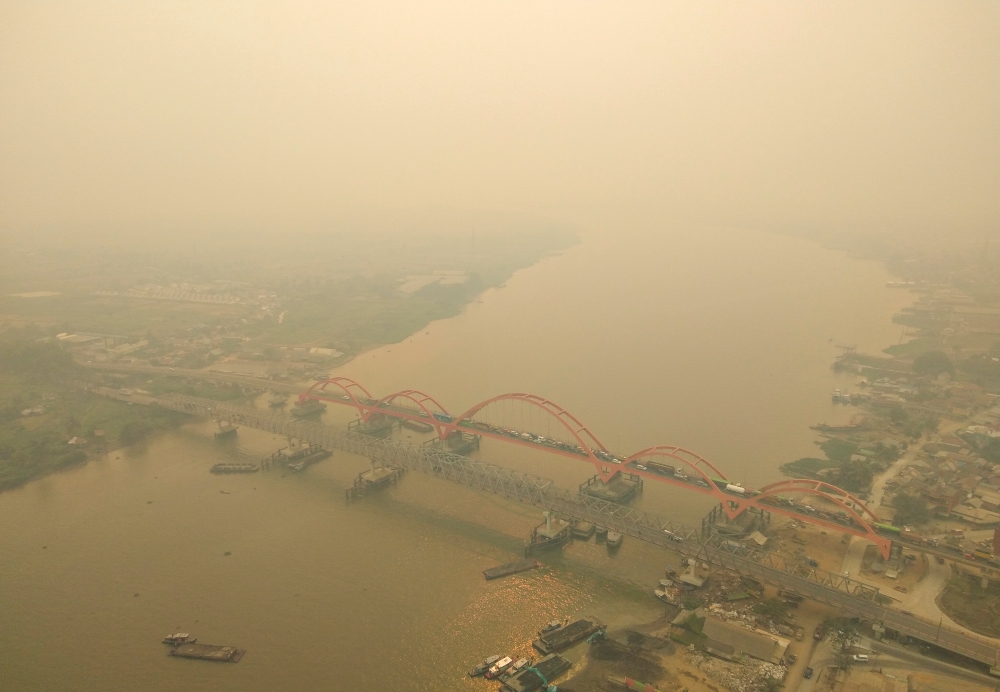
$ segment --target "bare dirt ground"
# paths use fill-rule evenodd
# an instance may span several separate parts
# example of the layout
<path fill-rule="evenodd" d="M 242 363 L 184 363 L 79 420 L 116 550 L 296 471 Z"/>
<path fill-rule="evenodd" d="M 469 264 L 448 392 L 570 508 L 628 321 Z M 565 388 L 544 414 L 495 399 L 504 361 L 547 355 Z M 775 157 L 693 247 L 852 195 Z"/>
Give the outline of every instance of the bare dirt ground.
<path fill-rule="evenodd" d="M 906 590 L 900 593 L 906 593 L 912 591 L 928 572 L 928 557 L 924 554 L 908 550 L 904 550 L 904 555 L 913 555 L 915 559 L 905 562 L 904 566 L 898 571 L 898 575 L 895 579 L 885 576 L 886 564 L 874 545 L 868 545 L 865 550 L 864 556 L 862 560 L 862 572 L 866 581 L 881 587 L 882 591 L 886 594 L 902 600 L 902 596 L 898 596 L 892 593 L 895 589 L 899 593 L 898 587 Z M 878 573 L 872 571 L 872 565 L 879 565 Z"/>
<path fill-rule="evenodd" d="M 609 632 L 608 641 L 593 645 L 589 652 L 586 664 L 580 672 L 559 685 L 560 692 L 620 692 L 623 688 L 608 681 L 609 676 L 621 678 L 628 677 L 653 685 L 663 692 L 679 692 L 685 689 L 689 692 L 730 692 L 730 690 L 708 679 L 706 675 L 686 661 L 681 653 L 682 648 L 669 640 L 669 623 L 665 618 L 633 628 Z"/>
<path fill-rule="evenodd" d="M 839 573 L 849 546 L 842 538 L 845 534 L 797 522 L 785 517 L 773 517 L 769 533 L 777 537 L 776 546 L 767 546 L 787 559 L 814 560 L 818 563 L 819 568 L 834 573 Z"/>

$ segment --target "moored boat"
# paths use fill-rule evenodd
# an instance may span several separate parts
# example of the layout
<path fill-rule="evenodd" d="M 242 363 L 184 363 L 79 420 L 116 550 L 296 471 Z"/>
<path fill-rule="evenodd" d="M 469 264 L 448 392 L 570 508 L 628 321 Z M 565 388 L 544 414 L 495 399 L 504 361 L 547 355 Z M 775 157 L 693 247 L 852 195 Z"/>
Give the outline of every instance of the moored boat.
<path fill-rule="evenodd" d="M 515 675 L 522 670 L 530 665 L 531 661 L 527 658 L 521 658 L 516 661 L 502 674 L 501 679 L 505 680 Z"/>
<path fill-rule="evenodd" d="M 483 675 L 496 663 L 502 658 L 498 654 L 487 658 L 473 669 L 469 671 L 469 676 L 476 677 Z"/>
<path fill-rule="evenodd" d="M 496 678 L 506 671 L 514 662 L 512 658 L 508 656 L 501 659 L 491 666 L 485 674 L 486 679 L 492 679 Z"/>
<path fill-rule="evenodd" d="M 607 537 L 607 545 L 612 548 L 621 544 L 623 538 L 621 534 L 615 531 L 609 531 Z"/>
<path fill-rule="evenodd" d="M 162 643 L 178 646 L 182 644 L 191 644 L 196 642 L 196 639 L 191 637 L 188 633 L 175 633 L 163 638 Z"/>
<path fill-rule="evenodd" d="M 555 620 L 551 621 L 538 631 L 538 635 L 541 636 L 550 632 L 560 629 L 563 625 L 561 621 Z"/>

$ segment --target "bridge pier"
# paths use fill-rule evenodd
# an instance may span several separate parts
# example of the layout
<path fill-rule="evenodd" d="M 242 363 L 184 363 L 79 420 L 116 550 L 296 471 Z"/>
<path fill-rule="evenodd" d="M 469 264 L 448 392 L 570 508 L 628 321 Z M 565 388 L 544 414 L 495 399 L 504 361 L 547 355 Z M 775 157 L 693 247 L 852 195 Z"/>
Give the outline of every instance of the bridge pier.
<path fill-rule="evenodd" d="M 389 485 L 394 485 L 403 473 L 403 469 L 385 466 L 381 464 L 377 465 L 372 458 L 369 470 L 361 472 L 356 478 L 352 486 L 345 491 L 345 496 L 348 501 L 366 496 L 369 492 L 373 492 Z"/>
<path fill-rule="evenodd" d="M 643 491 L 643 480 L 640 476 L 626 472 L 622 472 L 615 475 L 612 479 L 605 483 L 598 475 L 592 477 L 579 486 L 579 492 L 599 499 L 618 504 L 627 504 Z"/>

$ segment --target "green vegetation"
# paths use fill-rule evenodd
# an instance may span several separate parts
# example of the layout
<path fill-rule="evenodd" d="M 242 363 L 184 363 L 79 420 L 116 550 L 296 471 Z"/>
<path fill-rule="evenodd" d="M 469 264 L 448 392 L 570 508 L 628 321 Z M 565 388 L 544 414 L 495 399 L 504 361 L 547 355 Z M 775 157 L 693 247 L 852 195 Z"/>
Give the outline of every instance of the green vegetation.
<path fill-rule="evenodd" d="M 925 499 L 919 496 L 904 494 L 898 494 L 893 500 L 893 505 L 896 510 L 893 520 L 894 525 L 898 526 L 909 525 L 916 525 L 924 523 L 930 520 L 931 514 Z"/>
<path fill-rule="evenodd" d="M 356 352 L 374 344 L 396 343 L 418 331 L 432 321 L 457 315 L 469 301 L 486 287 L 479 275 L 473 275 L 463 284 L 426 286 L 408 297 L 396 294 L 398 281 L 389 275 L 368 279 L 357 277 L 344 281 L 329 281 L 289 298 L 285 306 L 286 315 L 281 326 L 271 321 L 260 323 L 259 328 L 264 343 L 323 343 L 347 352 Z"/>
<path fill-rule="evenodd" d="M 824 620 L 824 628 L 830 637 L 838 668 L 842 670 L 848 669 L 853 665 L 852 650 L 857 644 L 860 639 L 860 635 L 858 631 L 858 623 L 856 619 L 837 617 Z"/>
<path fill-rule="evenodd" d="M 827 459 L 823 459 L 812 457 L 806 457 L 782 465 L 780 468 L 782 474 L 795 478 L 819 478 L 821 471 L 832 468 L 836 468 L 838 463 Z"/>
<path fill-rule="evenodd" d="M 858 447 L 856 443 L 837 438 L 829 438 L 818 445 L 830 460 L 839 464 L 849 461 L 851 456 L 857 453 Z"/>
<path fill-rule="evenodd" d="M 994 438 L 990 438 L 978 450 L 981 456 L 991 463 L 1000 463 L 1000 439 Z"/>
<path fill-rule="evenodd" d="M 919 374 L 931 376 L 936 376 L 943 373 L 955 374 L 955 366 L 951 359 L 942 351 L 926 351 L 915 358 L 913 365 L 913 370 Z"/>
<path fill-rule="evenodd" d="M 258 245 L 246 238 L 225 247 L 203 248 L 201 238 L 196 251 L 172 246 L 151 261 L 148 249 L 116 248 L 108 255 L 91 256 L 85 269 L 72 259 L 73 253 L 29 252 L 25 248 L 0 281 L 9 290 L 50 289 L 57 294 L 27 299 L 0 292 L 0 326 L 42 324 L 51 332 L 81 332 L 144 336 L 155 349 L 161 339 L 198 333 L 251 339 L 263 351 L 271 345 L 305 344 L 356 353 L 372 346 L 399 342 L 434 321 L 456 315 L 482 290 L 501 285 L 517 271 L 578 242 L 575 234 L 562 229 L 531 227 L 476 234 L 457 232 L 428 233 L 415 240 L 405 234 L 335 233 L 298 236 L 296 244 L 269 241 Z M 181 286 L 186 292 L 232 294 L 241 301 L 229 304 L 128 297 L 127 290 Z M 453 272 L 454 282 L 433 282 L 411 293 L 400 290 L 410 277 L 430 277 L 437 272 Z M 180 367 L 202 367 L 206 362 L 190 351 L 175 363 Z"/>
<path fill-rule="evenodd" d="M 973 575 L 957 574 L 950 579 L 940 597 L 939 603 L 943 611 L 958 624 L 984 636 L 993 637 L 1000 637 L 1000 620 L 997 616 L 1000 611 L 1000 581 L 991 579 L 987 588 L 983 589 L 980 580 Z"/>
<path fill-rule="evenodd" d="M 788 615 L 788 607 L 785 602 L 778 598 L 772 598 L 762 601 L 755 604 L 754 609 L 757 613 L 770 617 L 776 620 L 782 620 Z"/>
<path fill-rule="evenodd" d="M 872 464 L 868 461 L 854 460 L 849 460 L 841 463 L 836 472 L 831 475 L 831 481 L 840 488 L 855 493 L 865 491 L 870 488 L 873 478 Z"/>
<path fill-rule="evenodd" d="M 131 444 L 145 438 L 154 430 L 175 426 L 185 419 L 183 415 L 161 409 L 133 406 L 115 400 L 98 397 L 73 387 L 72 383 L 79 374 L 70 357 L 54 343 L 38 340 L 45 338 L 36 329 L 11 330 L 0 335 L 0 490 L 12 488 L 34 478 L 84 462 L 88 457 L 88 451 L 97 449 L 100 441 L 93 436 L 94 430 L 105 430 L 105 444 Z M 87 445 L 68 445 L 73 436 L 87 439 Z M 22 415 L 23 410 L 42 407 L 40 415 Z"/>
<path fill-rule="evenodd" d="M 824 440 L 819 446 L 829 458 L 823 459 L 809 457 L 800 459 L 783 465 L 780 470 L 785 475 L 797 478 L 810 478 L 827 481 L 851 492 L 865 492 L 871 485 L 876 465 L 898 458 L 899 452 L 895 448 L 877 444 L 873 450 L 865 450 L 866 460 L 850 458 L 862 451 L 857 443 L 837 438 Z"/>

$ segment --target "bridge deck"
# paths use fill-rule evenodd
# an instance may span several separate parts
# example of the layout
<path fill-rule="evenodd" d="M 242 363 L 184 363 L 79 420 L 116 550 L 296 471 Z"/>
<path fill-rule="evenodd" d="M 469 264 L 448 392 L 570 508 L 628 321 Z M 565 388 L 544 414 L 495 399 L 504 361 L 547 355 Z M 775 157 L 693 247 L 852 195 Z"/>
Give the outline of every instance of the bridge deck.
<path fill-rule="evenodd" d="M 1000 663 L 1000 651 L 994 642 L 958 631 L 881 606 L 878 589 L 817 569 L 804 574 L 798 568 L 769 553 L 742 550 L 736 552 L 722 539 L 698 540 L 698 531 L 673 521 L 556 487 L 552 481 L 455 454 L 439 448 L 413 445 L 393 440 L 378 439 L 326 425 L 294 419 L 284 414 L 187 396 L 171 395 L 155 398 L 157 405 L 195 415 L 210 417 L 256 428 L 364 456 L 382 464 L 421 472 L 599 525 L 787 590 L 791 590 L 850 615 L 878 621 L 895 630 L 992 666 Z M 670 534 L 682 537 L 681 543 L 671 539 Z"/>

